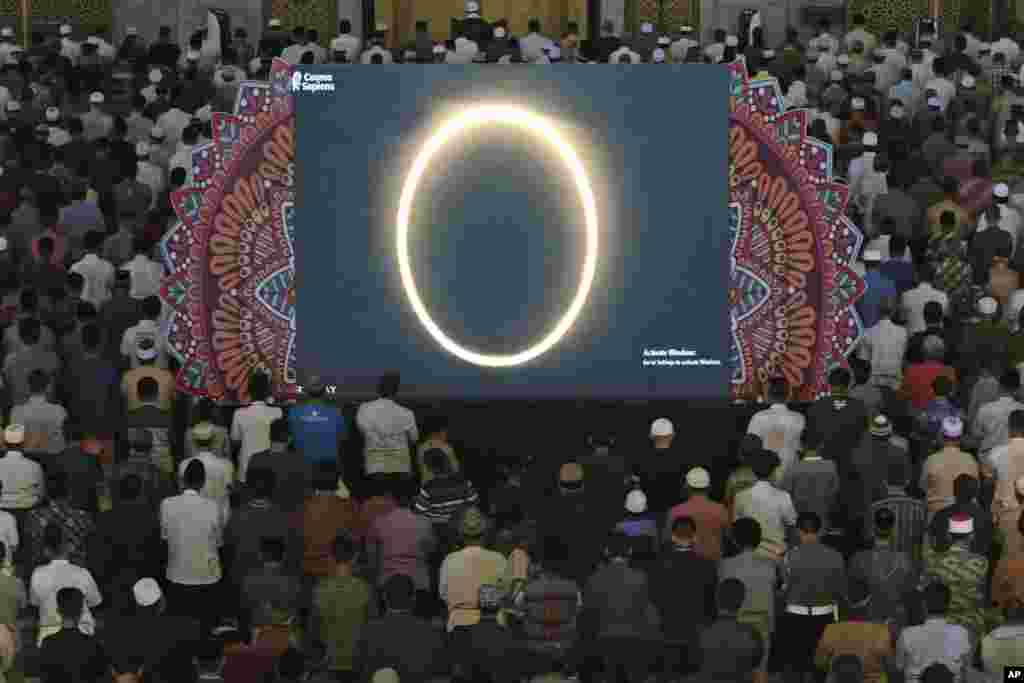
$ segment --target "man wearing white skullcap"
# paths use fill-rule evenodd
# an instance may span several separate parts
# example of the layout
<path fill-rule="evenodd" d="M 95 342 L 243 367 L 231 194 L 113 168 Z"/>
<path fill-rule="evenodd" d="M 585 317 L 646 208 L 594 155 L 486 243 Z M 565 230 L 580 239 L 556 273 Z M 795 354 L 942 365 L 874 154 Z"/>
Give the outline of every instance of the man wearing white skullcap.
<path fill-rule="evenodd" d="M 649 509 L 656 519 L 660 519 L 672 504 L 676 502 L 679 494 L 679 487 L 683 474 L 681 470 L 683 466 L 677 451 L 673 449 L 675 431 L 672 421 L 666 418 L 659 418 L 652 423 L 649 432 L 652 445 L 651 449 L 639 457 L 634 463 L 633 472 L 639 479 L 639 484 L 647 496 Z"/>
<path fill-rule="evenodd" d="M 61 26 L 59 30 L 60 36 L 60 55 L 66 58 L 71 62 L 72 66 L 77 66 L 82 53 L 82 49 L 80 43 L 72 39 L 73 30 L 70 25 L 65 24 Z"/>
<path fill-rule="evenodd" d="M 681 63 L 685 61 L 691 49 L 699 47 L 699 42 L 693 39 L 693 26 L 686 25 L 680 28 L 680 37 L 671 44 L 670 51 L 672 60 L 677 63 Z"/>
<path fill-rule="evenodd" d="M 354 63 L 358 60 L 362 43 L 359 37 L 352 34 L 353 27 L 350 20 L 344 19 L 339 22 L 339 35 L 331 41 L 330 47 L 332 58 L 334 62 L 342 62 L 342 54 L 348 63 Z"/>
<path fill-rule="evenodd" d="M 929 456 L 922 465 L 919 483 L 920 488 L 925 491 L 929 515 L 928 520 L 938 511 L 953 504 L 955 500 L 953 484 L 958 476 L 966 474 L 977 479 L 981 473 L 975 457 L 961 450 L 961 442 L 964 432 L 964 423 L 960 417 L 950 416 L 942 420 L 941 430 L 943 446 L 941 450 Z"/>
<path fill-rule="evenodd" d="M 726 507 L 710 498 L 711 478 L 707 469 L 703 467 L 692 467 L 685 474 L 682 492 L 688 494 L 686 501 L 674 506 L 668 511 L 665 521 L 666 535 L 670 541 L 673 523 L 684 516 L 693 519 L 696 524 L 695 550 L 701 557 L 718 562 L 722 555 L 722 538 L 730 522 L 728 511 Z"/>
<path fill-rule="evenodd" d="M 623 45 L 609 55 L 609 64 L 618 64 L 623 63 L 632 64 L 636 64 L 640 63 L 640 55 L 632 50 L 627 46 Z"/>
<path fill-rule="evenodd" d="M 996 215 L 995 212 L 985 212 L 979 217 L 977 225 L 977 232 L 982 232 L 994 226 L 1004 231 L 1011 237 L 1011 253 L 1016 253 L 1016 248 L 1020 241 L 1022 225 L 1024 221 L 1019 210 L 1011 202 L 1011 195 L 1009 186 L 1005 183 L 999 182 L 993 188 L 993 199 L 994 207 L 998 212 L 998 222 L 992 220 L 992 216 Z"/>
<path fill-rule="evenodd" d="M 81 116 L 86 141 L 93 142 L 109 136 L 113 128 L 113 117 L 104 110 L 105 97 L 103 93 L 98 91 L 92 93 L 89 98 L 89 110 Z"/>

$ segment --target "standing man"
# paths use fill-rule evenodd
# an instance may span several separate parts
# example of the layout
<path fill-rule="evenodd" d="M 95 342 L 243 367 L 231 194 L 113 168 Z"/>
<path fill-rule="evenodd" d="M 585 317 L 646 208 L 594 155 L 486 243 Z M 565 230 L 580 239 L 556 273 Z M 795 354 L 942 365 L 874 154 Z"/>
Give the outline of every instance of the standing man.
<path fill-rule="evenodd" d="M 695 552 L 702 557 L 715 562 L 721 560 L 723 535 L 730 521 L 729 514 L 725 506 L 710 499 L 709 494 L 711 478 L 707 470 L 701 467 L 695 467 L 686 474 L 686 485 L 690 495 L 687 501 L 672 508 L 668 514 L 665 535 L 670 537 L 676 519 L 689 516 L 696 524 L 694 546 Z"/>
<path fill-rule="evenodd" d="M 363 435 L 365 444 L 365 472 L 369 477 L 381 476 L 386 479 L 395 478 L 403 480 L 409 480 L 413 474 L 411 453 L 412 447 L 420 438 L 414 413 L 395 401 L 401 381 L 399 372 L 390 372 L 383 375 L 378 386 L 378 398 L 359 407 L 356 417 L 356 423 Z"/>
<path fill-rule="evenodd" d="M 781 376 L 769 380 L 766 397 L 770 407 L 757 413 L 752 417 L 748 426 L 747 433 L 761 437 L 764 447 L 776 453 L 782 462 L 782 469 L 780 476 L 784 475 L 787 469 L 796 462 L 801 436 L 806 426 L 806 421 L 803 415 L 790 409 L 787 405 L 789 397 L 789 386 L 787 380 Z"/>
<path fill-rule="evenodd" d="M 288 412 L 288 419 L 297 449 L 312 467 L 327 466 L 337 467 L 340 447 L 347 435 L 346 423 L 337 406 L 325 399 L 326 387 L 319 376 L 313 376 L 304 389 L 311 399 Z"/>
<path fill-rule="evenodd" d="M 240 483 L 245 484 L 249 463 L 254 453 L 271 450 L 271 424 L 283 417 L 283 411 L 278 406 L 270 406 L 267 401 L 271 396 L 271 385 L 270 378 L 262 372 L 254 371 L 249 379 L 249 395 L 252 402 L 247 406 L 236 411 L 233 417 L 230 433 L 238 454 L 238 478 Z"/>
<path fill-rule="evenodd" d="M 995 493 L 992 503 L 992 515 L 998 525 L 1016 521 L 1020 516 L 1021 509 L 1015 493 L 1015 484 L 1024 474 L 1024 410 L 1016 410 L 1009 414 L 1009 439 L 1007 444 L 996 448 L 991 451 L 986 461 L 982 463 L 981 472 L 986 477 L 995 480 Z"/>
<path fill-rule="evenodd" d="M 846 575 L 843 555 L 820 542 L 821 520 L 817 514 L 809 512 L 800 515 L 797 522 L 800 544 L 788 552 L 783 561 L 783 590 L 785 610 L 779 617 L 778 631 L 787 635 L 780 643 L 788 679 L 795 680 L 815 670 L 814 651 L 826 627 L 837 619 L 839 606 L 846 598 Z"/>
<path fill-rule="evenodd" d="M 662 517 L 673 503 L 678 500 L 679 484 L 681 480 L 684 467 L 678 449 L 674 449 L 675 434 L 673 422 L 666 418 L 659 418 L 652 423 L 650 433 L 652 447 L 638 459 L 634 466 L 634 473 L 639 479 L 639 488 L 645 492 L 648 497 L 650 512 L 658 518 Z"/>
<path fill-rule="evenodd" d="M 948 417 L 943 420 L 942 429 L 944 445 L 942 449 L 928 457 L 922 467 L 919 485 L 927 494 L 929 518 L 942 509 L 954 503 L 955 499 L 953 488 L 954 482 L 958 476 L 965 474 L 977 479 L 980 473 L 978 465 L 973 456 L 960 449 L 964 423 L 957 417 Z"/>

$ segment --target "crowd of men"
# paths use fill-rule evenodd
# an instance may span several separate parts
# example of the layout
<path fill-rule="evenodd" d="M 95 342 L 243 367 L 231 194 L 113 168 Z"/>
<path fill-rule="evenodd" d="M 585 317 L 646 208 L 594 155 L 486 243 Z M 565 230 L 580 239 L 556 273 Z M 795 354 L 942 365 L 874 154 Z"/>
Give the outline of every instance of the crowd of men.
<path fill-rule="evenodd" d="M 608 23 L 591 42 L 571 23 L 560 37 L 547 37 L 536 19 L 521 37 L 470 1 L 453 41 L 436 43 L 422 21 L 408 45 L 386 45 L 387 27 L 360 40 L 346 20 L 329 44 L 301 27 L 288 33 L 276 19 L 254 43 L 241 29 L 217 48 L 199 31 L 182 46 L 164 28 L 150 45 L 132 27 L 117 48 L 100 31 L 81 40 L 71 25 L 18 46 L 13 27 L 0 28 L 0 303 L 4 424 L 0 487 L 0 679 L 132 683 L 358 681 L 682 680 L 765 681 L 769 678 L 956 683 L 1001 677 L 1004 666 L 1024 664 L 1024 426 L 1020 366 L 1024 361 L 1024 292 L 1020 288 L 1024 114 L 1020 48 L 1009 36 L 985 44 L 968 24 L 957 34 L 873 35 L 859 16 L 844 36 L 825 25 L 806 43 L 794 29 L 777 48 L 765 46 L 761 27 L 739 36 L 720 29 L 703 43 L 690 27 L 661 36 L 648 23 L 626 40 Z M 849 179 L 852 217 L 868 236 L 858 262 L 867 287 L 857 307 L 866 332 L 847 369 L 831 372 L 829 395 L 800 410 L 787 404 L 796 388 L 770 378 L 734 463 L 707 462 L 699 439 L 677 440 L 670 418 L 652 422 L 648 447 L 631 450 L 599 437 L 545 482 L 526 458 L 495 462 L 496 482 L 469 481 L 466 455 L 442 414 L 418 415 L 398 403 L 399 376 L 385 375 L 377 398 L 344 417 L 314 377 L 298 405 L 276 406 L 267 375 L 249 378 L 250 404 L 233 411 L 177 394 L 156 245 L 174 218 L 169 194 L 190 182 L 192 151 L 211 139 L 211 112 L 231 110 L 242 79 L 264 77 L 276 56 L 292 63 L 729 63 L 741 59 L 754 78 L 776 77 L 790 107 L 808 109 L 810 133 L 836 145 L 837 173 Z"/>

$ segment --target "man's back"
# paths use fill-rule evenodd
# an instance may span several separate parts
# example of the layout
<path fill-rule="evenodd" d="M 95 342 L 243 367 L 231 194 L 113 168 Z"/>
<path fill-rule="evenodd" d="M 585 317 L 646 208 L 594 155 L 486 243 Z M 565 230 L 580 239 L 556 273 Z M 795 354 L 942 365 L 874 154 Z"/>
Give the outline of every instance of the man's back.
<path fill-rule="evenodd" d="M 824 437 L 827 454 L 840 463 L 844 462 L 856 446 L 860 444 L 862 436 L 867 430 L 867 410 L 859 400 L 835 396 L 820 398 L 808 408 L 807 423 L 809 428 L 814 429 Z"/>
<path fill-rule="evenodd" d="M 250 468 L 265 468 L 274 472 L 275 477 L 274 502 L 284 511 L 290 513 L 300 509 L 310 489 L 312 481 L 312 469 L 309 462 L 301 452 L 291 451 L 276 453 L 271 450 L 254 454 L 249 463 Z"/>
<path fill-rule="evenodd" d="M 181 681 L 194 680 L 195 672 L 193 657 L 202 636 L 199 623 L 191 619 L 165 614 L 157 616 L 134 615 L 112 619 L 104 629 L 103 638 L 106 651 L 115 659 L 127 657 L 142 657 L 146 674 L 146 683 L 177 683 Z"/>
<path fill-rule="evenodd" d="M 788 491 L 798 512 L 816 512 L 822 520 L 825 528 L 829 528 L 830 515 L 840 489 L 840 483 L 834 462 L 816 456 L 806 458 L 795 464 L 786 472 L 780 485 L 782 489 Z"/>
<path fill-rule="evenodd" d="M 356 648 L 368 619 L 376 613 L 370 586 L 363 579 L 353 576 L 335 576 L 321 580 L 314 592 L 314 609 L 318 626 L 317 637 L 326 644 L 328 668 L 332 671 L 355 671 Z"/>
<path fill-rule="evenodd" d="M 717 568 L 715 562 L 700 556 L 693 550 L 669 546 L 666 549 L 650 576 L 651 599 L 659 613 L 664 634 L 668 639 L 693 641 L 701 628 L 710 624 L 715 617 L 715 593 L 717 586 Z M 680 581 L 680 577 L 686 577 L 685 581 Z"/>
<path fill-rule="evenodd" d="M 331 492 L 317 492 L 306 499 L 302 512 L 296 515 L 296 520 L 303 535 L 303 570 L 305 574 L 313 576 L 325 576 L 333 563 L 330 556 L 332 543 L 340 532 L 346 531 L 358 540 L 362 539 L 363 530 L 360 525 L 358 510 L 352 500 L 339 498 Z"/>
<path fill-rule="evenodd" d="M 585 609 L 592 612 L 595 618 L 594 622 L 600 636 L 641 638 L 649 636 L 656 624 L 653 618 L 656 614 L 652 608 L 647 577 L 644 573 L 632 568 L 625 562 L 613 561 L 600 568 L 587 582 L 584 598 Z"/>
<path fill-rule="evenodd" d="M 872 597 L 871 612 L 874 619 L 882 621 L 893 619 L 902 624 L 905 613 L 904 602 L 908 593 L 916 588 L 917 575 L 912 558 L 908 553 L 897 551 L 888 546 L 879 545 L 874 548 L 858 552 L 851 558 L 849 572 L 850 578 L 866 581 L 870 588 Z"/>
<path fill-rule="evenodd" d="M 45 639 L 39 654 L 40 660 L 40 676 L 43 683 L 98 683 L 108 679 L 108 657 L 95 637 L 83 634 L 76 628 L 64 628 Z"/>
<path fill-rule="evenodd" d="M 295 547 L 293 533 L 287 514 L 276 505 L 263 501 L 253 501 L 234 512 L 225 530 L 225 543 L 232 553 L 232 572 L 235 578 L 240 581 L 248 574 L 260 566 L 259 551 L 261 539 L 267 536 L 283 538 L 288 546 L 286 552 L 292 553 L 288 560 L 294 560 Z"/>
<path fill-rule="evenodd" d="M 753 626 L 739 623 L 735 617 L 725 616 L 720 618 L 701 634 L 701 649 L 702 653 L 701 674 L 712 676 L 714 680 L 745 680 L 760 664 L 764 654 L 764 643 L 762 637 Z"/>
<path fill-rule="evenodd" d="M 371 673 L 383 668 L 392 668 L 399 674 L 400 680 L 426 680 L 433 674 L 441 670 L 439 663 L 443 660 L 445 647 L 441 632 L 429 622 L 406 613 L 392 613 L 380 618 L 370 620 L 363 629 L 358 652 L 359 667 L 365 673 Z M 403 647 L 395 647 L 395 643 L 402 643 Z"/>

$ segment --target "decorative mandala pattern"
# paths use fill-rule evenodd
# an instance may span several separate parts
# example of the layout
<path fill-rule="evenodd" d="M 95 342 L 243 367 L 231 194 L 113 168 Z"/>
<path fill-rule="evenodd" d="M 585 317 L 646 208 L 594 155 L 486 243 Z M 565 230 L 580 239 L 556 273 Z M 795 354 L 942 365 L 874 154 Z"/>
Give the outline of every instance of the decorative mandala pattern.
<path fill-rule="evenodd" d="M 294 343 L 294 158 L 292 101 L 287 89 L 290 67 L 278 59 L 273 66 L 270 82 L 245 82 L 241 86 L 234 114 L 214 114 L 212 143 L 193 151 L 194 186 L 176 192 L 172 198 L 179 222 L 160 243 L 168 273 L 161 294 L 174 309 L 169 335 L 172 350 L 183 364 L 177 380 L 180 390 L 219 399 L 246 400 L 246 379 L 254 368 L 270 373 L 277 393 L 287 395 L 295 392 Z"/>
<path fill-rule="evenodd" d="M 864 284 L 850 268 L 850 259 L 857 253 L 864 238 L 846 216 L 847 187 L 832 178 L 832 147 L 807 136 L 807 113 L 802 110 L 787 111 L 776 79 L 751 81 L 743 65 L 731 65 L 730 112 L 730 199 L 732 236 L 730 305 L 732 325 L 733 391 L 737 398 L 757 397 L 768 378 L 782 375 L 799 391 L 795 398 L 809 400 L 823 392 L 828 371 L 838 364 L 845 365 L 848 354 L 862 334 L 862 325 L 852 305 L 864 292 Z"/>
<path fill-rule="evenodd" d="M 847 15 L 851 17 L 858 13 L 864 14 L 868 29 L 879 36 L 892 28 L 908 34 L 914 27 L 914 21 L 919 17 L 929 16 L 929 5 L 928 0 L 850 0 L 847 4 Z"/>
<path fill-rule="evenodd" d="M 160 243 L 168 272 L 161 292 L 174 311 L 168 333 L 172 350 L 183 364 L 177 380 L 180 390 L 219 399 L 246 400 L 246 379 L 253 368 L 269 372 L 279 395 L 294 395 L 297 386 L 294 359 L 295 330 L 294 117 L 289 89 L 290 66 L 277 59 L 269 83 L 243 82 L 234 113 L 213 115 L 214 141 L 193 152 L 194 185 L 172 196 L 179 222 Z M 730 92 L 730 227 L 732 236 L 730 301 L 734 396 L 749 397 L 758 394 L 767 379 L 781 374 L 800 390 L 797 398 L 810 399 L 824 390 L 827 372 L 845 359 L 863 332 L 853 304 L 864 292 L 864 282 L 850 269 L 850 260 L 859 250 L 864 237 L 846 217 L 847 187 L 832 178 L 832 147 L 807 136 L 806 111 L 786 111 L 777 81 L 751 81 L 742 65 L 733 65 Z"/>
<path fill-rule="evenodd" d="M 333 38 L 337 33 L 338 14 L 337 0 L 271 0 L 271 16 L 279 18 L 286 29 L 290 29 L 299 26 L 318 31 L 322 40 Z"/>

